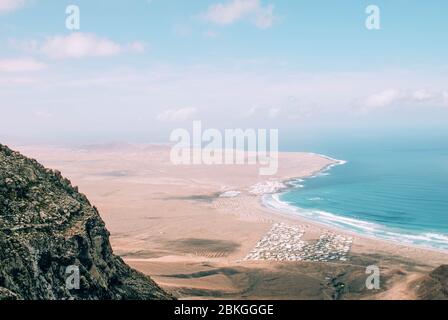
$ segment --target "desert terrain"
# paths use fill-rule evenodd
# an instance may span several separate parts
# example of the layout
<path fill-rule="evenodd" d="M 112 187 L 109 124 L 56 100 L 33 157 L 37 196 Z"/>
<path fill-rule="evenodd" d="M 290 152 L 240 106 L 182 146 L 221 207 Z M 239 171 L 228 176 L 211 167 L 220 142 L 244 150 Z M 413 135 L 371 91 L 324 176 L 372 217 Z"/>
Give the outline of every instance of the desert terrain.
<path fill-rule="evenodd" d="M 418 299 L 419 282 L 432 270 L 448 261 L 447 253 L 368 238 L 343 230 L 330 228 L 305 219 L 266 208 L 260 198 L 290 179 L 310 176 L 332 164 L 332 160 L 315 154 L 299 153 L 281 153 L 279 157 L 279 171 L 274 177 L 259 176 L 258 165 L 172 165 L 169 156 L 170 148 L 162 145 L 109 145 L 71 148 L 32 146 L 12 146 L 27 156 L 34 158 L 48 167 L 61 171 L 97 207 L 111 234 L 111 242 L 115 253 L 136 269 L 151 276 L 159 285 L 180 299 Z M 366 285 L 366 266 L 377 265 L 381 271 L 381 286 L 379 290 L 367 290 Z"/>

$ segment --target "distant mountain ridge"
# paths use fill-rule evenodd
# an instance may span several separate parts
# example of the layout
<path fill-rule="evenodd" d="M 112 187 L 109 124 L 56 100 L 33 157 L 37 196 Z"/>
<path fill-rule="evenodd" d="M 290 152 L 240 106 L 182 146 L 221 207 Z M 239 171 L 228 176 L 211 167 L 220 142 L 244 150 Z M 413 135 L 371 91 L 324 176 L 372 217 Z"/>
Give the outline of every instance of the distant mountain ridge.
<path fill-rule="evenodd" d="M 122 259 L 114 255 L 109 240 L 109 234 L 96 208 L 92 206 L 84 195 L 57 171 L 46 169 L 36 161 L 25 157 L 0 144 L 0 300 L 31 299 L 31 300 L 64 299 L 110 300 L 119 299 L 139 300 L 148 299 L 169 299 L 173 298 L 148 277 L 132 269 L 124 263 Z M 75 287 L 67 285 L 68 277 L 79 273 L 79 278 L 71 278 Z"/>

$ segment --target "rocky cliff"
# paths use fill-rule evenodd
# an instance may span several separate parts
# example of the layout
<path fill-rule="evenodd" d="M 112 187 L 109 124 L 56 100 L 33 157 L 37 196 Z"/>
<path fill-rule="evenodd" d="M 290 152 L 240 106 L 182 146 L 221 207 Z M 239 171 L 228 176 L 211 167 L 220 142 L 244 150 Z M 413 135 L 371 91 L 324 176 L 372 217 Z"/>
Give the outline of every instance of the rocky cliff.
<path fill-rule="evenodd" d="M 172 297 L 161 289 L 148 277 L 130 268 L 118 257 L 114 255 L 109 242 L 109 234 L 95 207 L 91 205 L 86 197 L 78 192 L 77 188 L 72 186 L 69 180 L 63 178 L 59 172 L 45 168 L 36 161 L 27 158 L 0 144 L 0 299 L 145 299 L 171 299 Z"/>

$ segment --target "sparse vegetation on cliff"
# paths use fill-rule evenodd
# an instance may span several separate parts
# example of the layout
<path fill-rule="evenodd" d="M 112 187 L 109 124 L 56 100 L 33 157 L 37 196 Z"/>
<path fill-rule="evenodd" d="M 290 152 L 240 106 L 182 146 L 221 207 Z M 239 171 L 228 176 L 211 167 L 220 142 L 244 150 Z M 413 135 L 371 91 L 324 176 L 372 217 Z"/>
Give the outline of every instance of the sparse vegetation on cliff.
<path fill-rule="evenodd" d="M 71 185 L 70 181 L 62 177 L 61 173 L 45 168 L 35 160 L 29 159 L 1 144 L 0 147 L 0 299 L 112 299 L 171 299 L 172 297 L 160 288 L 148 277 L 130 268 L 118 257 L 114 255 L 109 242 L 109 234 L 95 207 L 90 204 L 87 198 Z M 67 276 L 66 271 L 68 266 L 76 266 L 79 270 L 79 289 L 69 289 L 66 284 Z"/>

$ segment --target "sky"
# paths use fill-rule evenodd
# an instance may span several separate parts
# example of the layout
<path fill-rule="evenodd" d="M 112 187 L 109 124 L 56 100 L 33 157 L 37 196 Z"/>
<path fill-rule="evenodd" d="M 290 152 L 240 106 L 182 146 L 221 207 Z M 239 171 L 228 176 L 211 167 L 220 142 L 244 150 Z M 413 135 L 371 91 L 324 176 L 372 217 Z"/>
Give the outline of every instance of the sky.
<path fill-rule="evenodd" d="M 374 126 L 445 126 L 448 118 L 448 2 L 444 0 L 344 1 L 313 0 L 130 0 L 0 0 L 0 142 L 17 141 L 24 143 L 46 142 L 89 143 L 120 141 L 165 142 L 174 128 L 191 128 L 193 120 L 201 120 L 205 126 L 215 128 L 278 128 L 288 133 L 303 127 L 328 128 Z M 66 8 L 74 4 L 79 8 L 80 30 L 69 30 L 66 25 Z M 366 21 L 372 12 L 367 13 L 366 8 L 371 5 L 379 9 L 380 29 L 366 29 Z"/>

